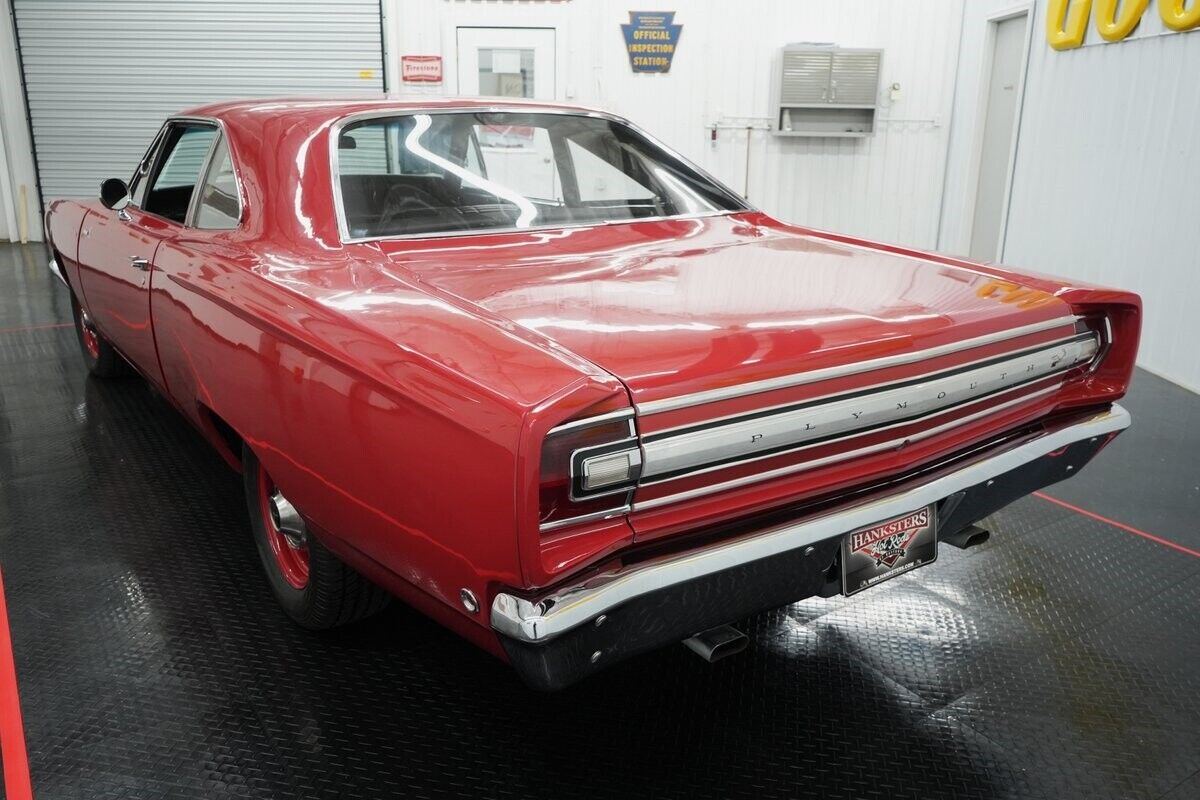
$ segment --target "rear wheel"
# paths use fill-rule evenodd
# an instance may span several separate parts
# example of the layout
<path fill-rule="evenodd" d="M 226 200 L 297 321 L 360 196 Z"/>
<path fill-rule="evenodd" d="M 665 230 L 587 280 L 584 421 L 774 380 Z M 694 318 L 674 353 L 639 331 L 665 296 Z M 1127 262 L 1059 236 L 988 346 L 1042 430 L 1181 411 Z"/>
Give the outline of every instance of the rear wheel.
<path fill-rule="evenodd" d="M 72 309 L 77 337 L 79 341 L 81 353 L 90 373 L 103 378 L 124 376 L 130 374 L 130 369 L 122 357 L 94 326 L 86 311 L 72 293 Z"/>
<path fill-rule="evenodd" d="M 244 485 L 254 538 L 271 588 L 287 614 L 300 625 L 312 629 L 328 629 L 356 621 L 376 612 L 386 605 L 389 596 L 337 558 L 307 531 L 305 523 L 297 510 L 282 493 L 250 449 L 244 445 L 242 462 Z"/>

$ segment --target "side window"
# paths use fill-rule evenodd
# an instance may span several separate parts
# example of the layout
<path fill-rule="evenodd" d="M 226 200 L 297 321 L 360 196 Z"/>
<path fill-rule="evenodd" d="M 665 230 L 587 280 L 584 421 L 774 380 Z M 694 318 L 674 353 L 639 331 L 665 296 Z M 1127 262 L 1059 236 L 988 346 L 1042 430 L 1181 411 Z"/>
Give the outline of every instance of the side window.
<path fill-rule="evenodd" d="M 205 159 L 216 133 L 216 128 L 208 125 L 180 124 L 171 127 L 165 138 L 157 172 L 149 184 L 142 207 L 146 211 L 172 220 L 181 224 L 185 222 L 189 205 Z"/>
<path fill-rule="evenodd" d="M 200 194 L 195 226 L 204 229 L 232 229 L 237 227 L 240 219 L 240 203 L 236 178 L 226 141 L 222 136 L 214 151 L 210 167 Z"/>

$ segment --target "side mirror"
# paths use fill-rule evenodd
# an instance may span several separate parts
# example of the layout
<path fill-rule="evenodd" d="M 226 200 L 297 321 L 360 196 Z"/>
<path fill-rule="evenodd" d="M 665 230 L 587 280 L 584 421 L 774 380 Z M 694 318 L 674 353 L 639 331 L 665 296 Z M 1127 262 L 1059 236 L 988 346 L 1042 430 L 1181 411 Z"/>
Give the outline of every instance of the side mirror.
<path fill-rule="evenodd" d="M 99 199 L 106 208 L 117 210 L 124 208 L 130 202 L 129 191 L 125 182 L 119 178 L 108 178 L 101 183 Z"/>

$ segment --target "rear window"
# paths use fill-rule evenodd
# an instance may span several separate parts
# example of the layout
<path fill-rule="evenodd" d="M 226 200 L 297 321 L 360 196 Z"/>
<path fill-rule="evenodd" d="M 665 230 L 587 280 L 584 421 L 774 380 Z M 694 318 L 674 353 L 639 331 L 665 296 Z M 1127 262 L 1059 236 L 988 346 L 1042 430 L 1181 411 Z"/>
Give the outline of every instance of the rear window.
<path fill-rule="evenodd" d="M 362 238 L 578 225 L 717 213 L 746 209 L 743 201 L 619 122 L 585 115 L 453 112 L 401 115 L 357 121 L 343 127 L 338 137 L 336 161 L 344 231 L 352 238 Z"/>

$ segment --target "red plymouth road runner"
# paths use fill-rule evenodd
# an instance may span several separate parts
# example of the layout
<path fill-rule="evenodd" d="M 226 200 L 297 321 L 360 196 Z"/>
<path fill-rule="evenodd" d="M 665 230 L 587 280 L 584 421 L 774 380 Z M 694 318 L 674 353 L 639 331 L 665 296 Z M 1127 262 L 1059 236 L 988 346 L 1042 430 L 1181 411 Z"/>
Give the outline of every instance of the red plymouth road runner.
<path fill-rule="evenodd" d="M 939 545 L 972 546 L 988 535 L 974 523 L 1023 495 L 1072 475 L 1130 422 L 1118 401 L 1129 385 L 1140 331 L 1139 297 L 782 223 L 771 218 L 629 123 L 608 113 L 544 103 L 426 99 L 268 100 L 215 104 L 167 120 L 130 178 L 104 181 L 98 202 L 57 201 L 47 212 L 53 270 L 70 290 L 83 357 L 94 376 L 140 372 L 242 473 L 251 525 L 271 588 L 290 617 L 314 630 L 351 622 L 397 596 L 510 663 L 534 688 L 557 689 L 637 653 L 681 640 L 712 661 L 746 643 L 729 622 L 808 597 L 851 594 L 935 561 Z"/>

